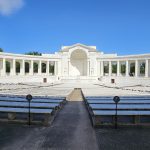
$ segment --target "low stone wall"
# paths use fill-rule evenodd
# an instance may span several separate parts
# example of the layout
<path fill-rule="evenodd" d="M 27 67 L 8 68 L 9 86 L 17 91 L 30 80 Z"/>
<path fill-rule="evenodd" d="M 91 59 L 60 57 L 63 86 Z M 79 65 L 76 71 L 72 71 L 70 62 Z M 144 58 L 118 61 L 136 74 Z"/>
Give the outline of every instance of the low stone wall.
<path fill-rule="evenodd" d="M 49 83 L 53 82 L 60 81 L 64 83 L 95 83 L 99 82 L 107 84 L 116 84 L 133 85 L 150 85 L 150 78 L 138 77 L 124 77 L 110 76 L 112 77 L 106 76 L 102 77 L 98 78 L 98 77 L 91 78 L 71 79 L 67 79 L 67 77 L 64 78 L 56 76 L 38 75 L 33 75 L 35 76 L 29 75 L 21 76 L 17 75 L 19 76 L 4 76 L 0 77 L 0 83 L 27 83 L 31 82 L 40 83 L 46 82 Z M 112 83 L 112 79 L 114 79 L 114 83 Z"/>
<path fill-rule="evenodd" d="M 0 77 L 0 83 L 29 83 L 33 82 L 40 83 L 46 82 L 49 83 L 58 81 L 58 77 L 56 76 L 43 76 L 45 75 L 41 76 L 32 76 L 29 75 L 25 76 L 10 76 Z"/>
<path fill-rule="evenodd" d="M 144 85 L 142 84 L 146 85 L 150 85 L 150 78 L 138 77 L 117 77 L 113 76 L 111 77 L 103 77 L 99 80 L 102 82 L 107 84 L 111 84 L 110 83 L 114 84 L 118 84 L 131 85 Z M 113 83 L 112 82 L 112 79 L 114 79 L 114 83 Z"/>

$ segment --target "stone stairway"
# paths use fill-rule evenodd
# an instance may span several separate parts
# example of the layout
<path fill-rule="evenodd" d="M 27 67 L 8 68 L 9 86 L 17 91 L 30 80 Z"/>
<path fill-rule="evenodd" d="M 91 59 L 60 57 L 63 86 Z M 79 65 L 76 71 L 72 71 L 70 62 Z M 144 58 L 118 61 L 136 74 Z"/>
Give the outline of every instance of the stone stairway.
<path fill-rule="evenodd" d="M 83 101 L 83 98 L 85 97 L 83 97 L 81 88 L 76 88 L 68 95 L 67 100 L 70 101 Z"/>

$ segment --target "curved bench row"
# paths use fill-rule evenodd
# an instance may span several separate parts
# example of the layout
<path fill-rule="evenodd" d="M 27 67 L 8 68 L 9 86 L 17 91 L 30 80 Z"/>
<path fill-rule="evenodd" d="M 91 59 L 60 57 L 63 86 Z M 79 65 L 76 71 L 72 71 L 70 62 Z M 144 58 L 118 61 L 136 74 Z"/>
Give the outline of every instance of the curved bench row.
<path fill-rule="evenodd" d="M 150 97 L 147 96 L 146 98 L 144 95 L 143 99 L 140 95 L 140 97 L 131 97 L 121 97 L 119 104 L 117 105 L 117 109 L 118 123 L 121 125 L 150 125 Z M 86 105 L 88 109 L 92 122 L 92 123 L 94 126 L 103 125 L 114 125 L 115 123 L 116 108 L 116 104 L 113 102 L 113 98 L 111 97 L 99 97 L 99 99 L 94 97 L 93 96 L 93 100 L 92 97 L 87 97 L 85 100 Z"/>
<path fill-rule="evenodd" d="M 32 123 L 41 123 L 41 121 L 42 121 L 44 125 L 50 125 L 55 117 L 57 112 L 61 109 L 66 102 L 66 100 L 64 99 L 42 98 L 33 98 L 30 104 L 30 110 L 31 116 L 30 121 L 32 121 Z M 29 120 L 28 116 L 29 110 L 29 104 L 27 100 L 23 97 L 0 97 L 0 121 L 20 122 L 28 122 Z M 23 119 L 26 118 L 25 120 Z"/>

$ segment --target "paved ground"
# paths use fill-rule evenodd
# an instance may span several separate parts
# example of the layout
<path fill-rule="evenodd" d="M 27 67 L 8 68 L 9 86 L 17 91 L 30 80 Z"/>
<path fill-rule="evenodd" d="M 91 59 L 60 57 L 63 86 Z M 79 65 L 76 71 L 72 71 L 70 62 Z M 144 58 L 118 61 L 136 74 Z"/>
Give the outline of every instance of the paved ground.
<path fill-rule="evenodd" d="M 76 83 L 58 83 L 51 85 L 53 84 L 47 83 L 36 83 L 18 84 L 0 84 L 0 94 L 21 95 L 26 95 L 30 93 L 30 94 L 38 96 L 65 96 L 69 95 L 74 88 L 82 88 L 83 92 L 85 96 L 114 96 L 117 94 L 118 96 L 125 95 L 150 95 L 150 85 L 134 85 L 130 86 L 126 84 L 118 84 L 120 85 L 112 84 L 107 85 L 100 83 L 102 82 L 92 83 L 82 83 L 78 82 Z"/>
<path fill-rule="evenodd" d="M 66 96 L 71 92 L 73 88 L 69 87 L 69 88 L 64 85 L 64 87 L 62 83 L 57 83 L 53 84 L 49 83 L 27 83 L 25 84 L 21 83 L 19 84 L 0 84 L 0 94 L 11 95 L 26 95 L 30 93 L 31 94 L 34 96 Z"/>
<path fill-rule="evenodd" d="M 95 132 L 91 125 L 89 117 L 87 111 L 83 102 L 68 102 L 65 106 L 60 112 L 57 116 L 51 127 L 41 127 L 31 126 L 31 127 L 20 125 L 12 125 L 6 124 L 0 125 L 0 150 L 49 150 L 53 149 L 62 150 L 98 150 L 98 146 Z"/>
<path fill-rule="evenodd" d="M 96 129 L 96 132 L 99 145 L 100 150 L 150 150 L 150 128 L 133 128 L 130 127 L 126 128 L 114 129 L 110 128 Z"/>

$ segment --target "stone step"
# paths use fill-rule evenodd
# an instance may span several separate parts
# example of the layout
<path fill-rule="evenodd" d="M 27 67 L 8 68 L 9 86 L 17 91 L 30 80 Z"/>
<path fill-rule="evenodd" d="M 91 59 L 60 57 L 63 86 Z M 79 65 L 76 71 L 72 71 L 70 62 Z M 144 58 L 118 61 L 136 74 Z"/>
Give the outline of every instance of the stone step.
<path fill-rule="evenodd" d="M 75 88 L 68 96 L 67 100 L 70 101 L 83 101 L 83 99 L 82 90 L 79 88 Z"/>

